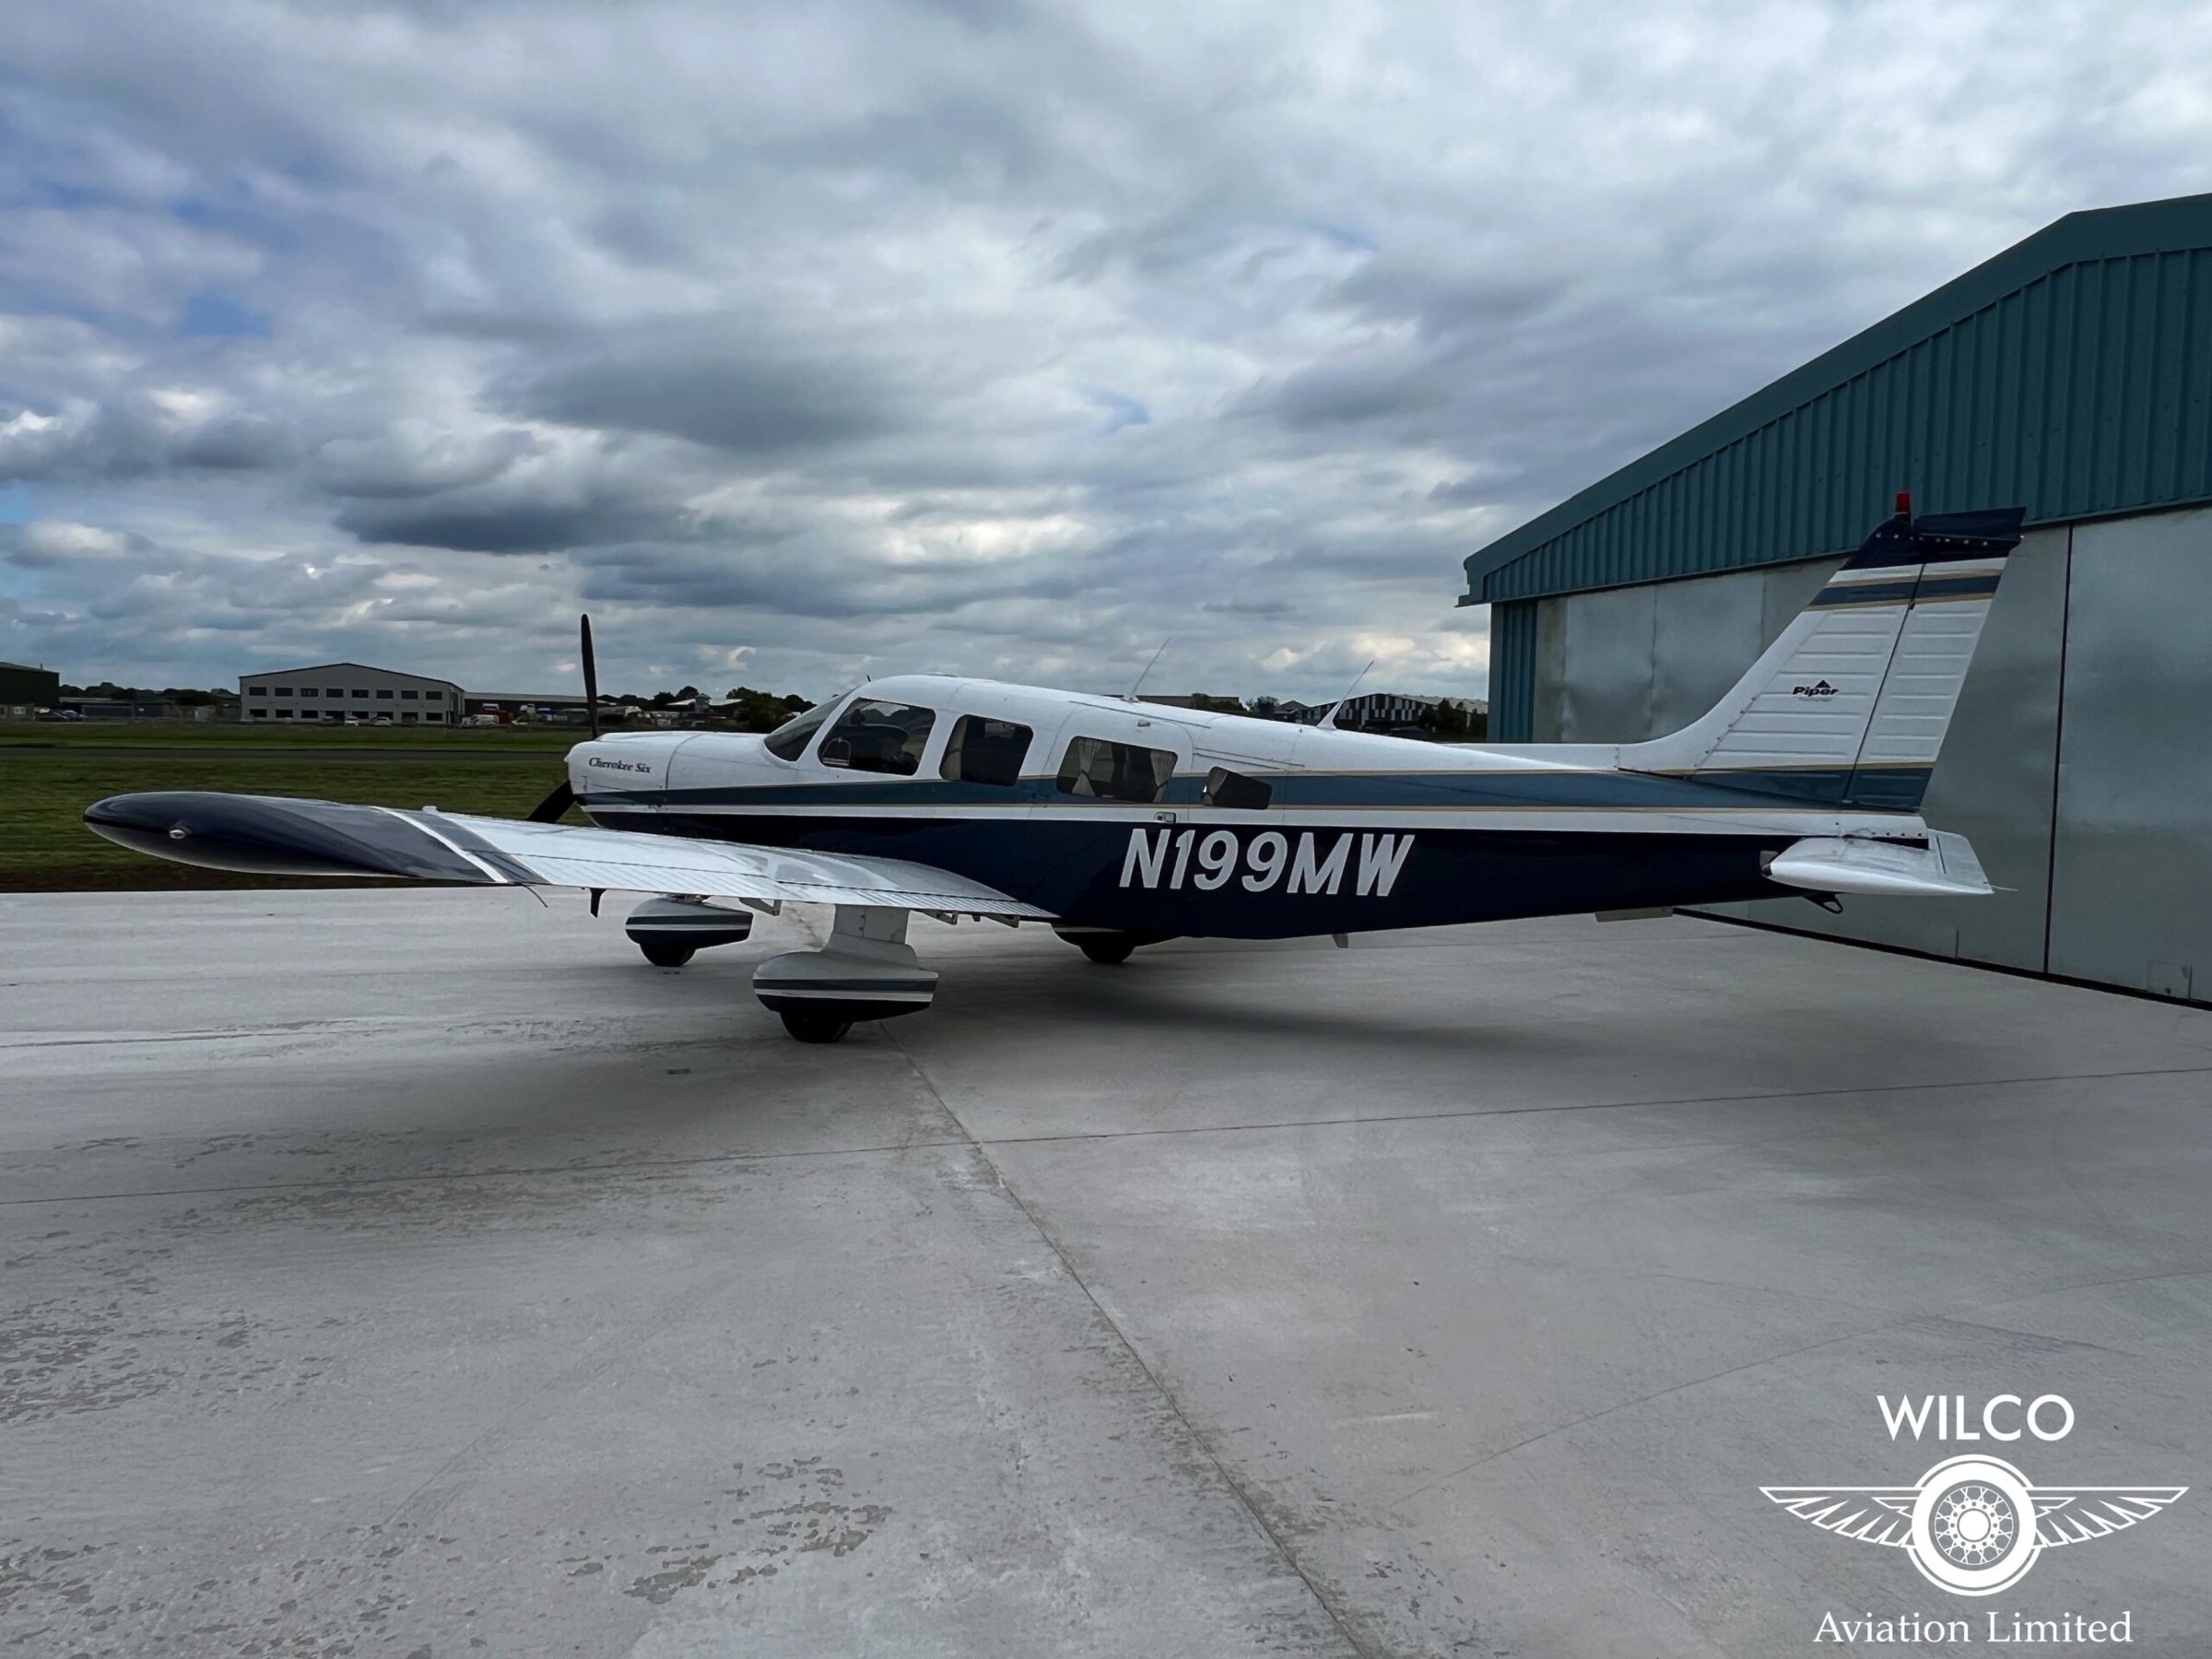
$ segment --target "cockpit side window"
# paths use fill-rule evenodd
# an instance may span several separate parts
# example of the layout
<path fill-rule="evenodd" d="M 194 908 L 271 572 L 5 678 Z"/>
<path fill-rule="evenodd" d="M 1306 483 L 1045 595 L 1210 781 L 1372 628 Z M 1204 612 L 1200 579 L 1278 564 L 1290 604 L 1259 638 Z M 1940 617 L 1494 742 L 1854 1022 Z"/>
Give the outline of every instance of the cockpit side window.
<path fill-rule="evenodd" d="M 915 774 L 934 724 L 935 712 L 926 708 L 864 698 L 852 702 L 824 736 L 817 758 L 823 765 L 863 771 L 903 776 Z"/>
<path fill-rule="evenodd" d="M 956 721 L 938 767 L 942 777 L 949 781 L 1008 786 L 1018 782 L 1021 765 L 1034 736 L 1032 728 L 1010 722 L 968 714 Z"/>
<path fill-rule="evenodd" d="M 785 761 L 797 761 L 814 735 L 850 692 L 841 691 L 798 714 L 778 728 L 764 740 L 768 752 Z"/>
<path fill-rule="evenodd" d="M 1058 770 L 1056 781 L 1060 793 L 1081 797 L 1148 804 L 1160 799 L 1175 767 L 1175 754 L 1088 736 L 1072 737 Z"/>
<path fill-rule="evenodd" d="M 1245 810 L 1263 810 L 1270 806 L 1273 786 L 1265 780 L 1252 777 L 1223 767 L 1214 767 L 1208 773 L 1201 796 L 1203 805 Z"/>

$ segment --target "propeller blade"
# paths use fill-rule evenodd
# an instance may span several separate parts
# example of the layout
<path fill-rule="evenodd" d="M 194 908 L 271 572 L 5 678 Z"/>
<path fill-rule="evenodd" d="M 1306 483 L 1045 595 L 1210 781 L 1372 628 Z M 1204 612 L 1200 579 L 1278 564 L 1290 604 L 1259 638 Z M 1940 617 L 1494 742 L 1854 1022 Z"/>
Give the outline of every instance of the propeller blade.
<path fill-rule="evenodd" d="M 585 693 L 591 738 L 595 741 L 600 735 L 598 702 L 598 685 L 591 626 L 588 613 L 581 616 L 581 644 L 580 656 Z"/>
<path fill-rule="evenodd" d="M 575 802 L 575 794 L 570 782 L 565 780 L 559 784 L 528 813 L 527 821 L 537 823 L 551 823 L 559 821 Z"/>

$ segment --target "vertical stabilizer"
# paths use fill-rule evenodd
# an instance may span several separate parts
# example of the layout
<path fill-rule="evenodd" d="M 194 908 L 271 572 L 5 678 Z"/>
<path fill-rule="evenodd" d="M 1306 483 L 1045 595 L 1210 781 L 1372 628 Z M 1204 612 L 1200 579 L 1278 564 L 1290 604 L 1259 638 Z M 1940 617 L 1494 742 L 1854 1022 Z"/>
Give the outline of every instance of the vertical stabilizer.
<path fill-rule="evenodd" d="M 1713 710 L 1693 724 L 1667 736 L 1621 747 L 1619 763 L 1628 770 L 1665 772 L 1823 803 L 1909 810 L 1920 804 L 2006 562 L 2020 538 L 2024 509 L 1920 516 L 1902 511 L 1877 528 Z"/>

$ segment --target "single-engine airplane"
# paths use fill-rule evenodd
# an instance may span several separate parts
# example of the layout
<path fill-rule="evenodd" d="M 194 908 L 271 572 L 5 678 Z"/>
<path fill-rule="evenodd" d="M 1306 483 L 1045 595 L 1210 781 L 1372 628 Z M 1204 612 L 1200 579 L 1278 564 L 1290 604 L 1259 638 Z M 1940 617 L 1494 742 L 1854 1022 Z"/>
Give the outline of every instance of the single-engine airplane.
<path fill-rule="evenodd" d="M 568 752 L 566 779 L 524 820 L 209 792 L 145 793 L 106 798 L 86 810 L 87 824 L 109 840 L 172 860 L 229 870 L 588 889 L 655 894 L 628 917 L 628 936 L 664 968 L 749 935 L 751 913 L 794 903 L 834 907 L 827 946 L 761 961 L 752 987 L 799 1041 L 835 1042 L 853 1023 L 925 1009 L 937 982 L 905 941 L 911 914 L 1048 924 L 1099 964 L 1177 935 L 1272 939 L 1585 912 L 1636 912 L 1798 893 L 1833 907 L 1841 894 L 1973 896 L 1993 890 L 1964 837 L 1930 830 L 1917 812 L 1983 621 L 2025 515 L 2020 509 L 1918 517 L 1901 496 L 1897 514 L 1880 525 L 1711 712 L 1672 735 L 1627 744 L 1448 746 L 961 677 L 896 676 L 832 697 L 766 735 L 663 731 L 599 735 L 588 618 L 582 637 L 593 736 Z M 593 827 L 555 822 L 575 806 Z"/>

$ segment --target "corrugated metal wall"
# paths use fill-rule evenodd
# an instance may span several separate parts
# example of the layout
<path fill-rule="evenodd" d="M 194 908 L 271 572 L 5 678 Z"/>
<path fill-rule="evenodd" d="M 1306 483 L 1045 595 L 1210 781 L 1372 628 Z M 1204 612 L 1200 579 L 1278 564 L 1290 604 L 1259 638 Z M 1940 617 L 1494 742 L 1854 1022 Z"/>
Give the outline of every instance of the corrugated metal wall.
<path fill-rule="evenodd" d="M 1534 725 L 1533 688 L 1535 685 L 1537 606 L 1534 600 L 1499 604 L 1491 609 L 1488 739 L 1497 742 L 1530 742 Z"/>
<path fill-rule="evenodd" d="M 1886 514 L 1895 490 L 1908 488 L 1924 512 L 2026 504 L 2030 523 L 2049 523 L 2212 499 L 2212 248 L 2088 262 L 2051 273 L 1767 422 L 1499 567 L 1482 579 L 1482 598 L 1498 601 L 1786 561 L 1848 549 Z"/>

